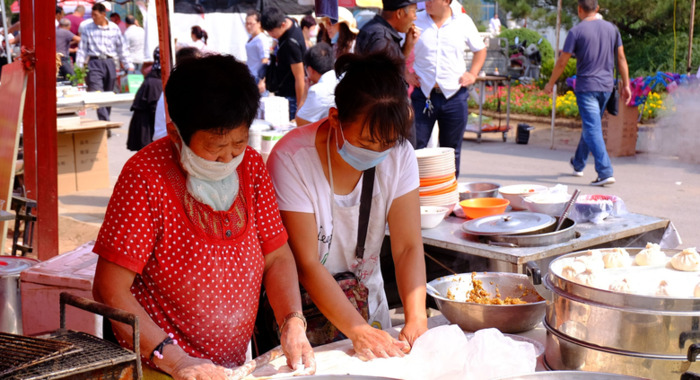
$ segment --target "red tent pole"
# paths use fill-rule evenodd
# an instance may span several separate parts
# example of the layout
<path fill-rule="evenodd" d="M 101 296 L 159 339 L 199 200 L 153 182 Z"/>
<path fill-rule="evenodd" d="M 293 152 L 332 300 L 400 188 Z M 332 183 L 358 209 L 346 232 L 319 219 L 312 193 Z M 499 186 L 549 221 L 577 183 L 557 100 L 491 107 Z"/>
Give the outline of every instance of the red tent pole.
<path fill-rule="evenodd" d="M 164 90 L 172 67 L 173 57 L 173 53 L 171 43 L 171 37 L 168 0 L 156 0 L 157 24 L 158 24 L 160 53 L 161 73 Z M 165 105 L 166 115 L 166 123 L 171 124 L 166 101 Z"/>
<path fill-rule="evenodd" d="M 36 252 L 40 260 L 46 260 L 58 255 L 58 213 L 57 176 L 58 172 L 57 145 L 56 74 L 55 8 L 46 6 L 44 1 L 37 1 L 35 8 L 35 45 L 37 61 L 36 70 L 36 129 L 38 138 L 36 142 L 37 154 L 37 178 L 41 178 L 38 188 L 37 205 L 37 230 L 41 231 L 37 236 Z"/>
<path fill-rule="evenodd" d="M 35 72 L 31 71 L 28 75 L 23 120 L 24 171 L 24 179 L 26 191 L 26 197 L 37 200 L 36 153 L 36 147 L 35 90 Z M 29 51 L 34 51 L 34 12 L 32 0 L 25 0 L 20 2 L 21 47 Z"/>
<path fill-rule="evenodd" d="M 43 3 L 35 5 L 34 1 L 22 0 L 20 16 L 22 30 L 21 37 L 24 48 L 32 51 L 36 63 L 35 70 L 29 74 L 24 117 L 25 171 L 25 178 L 27 182 L 27 197 L 37 200 L 37 221 L 36 230 L 42 232 L 37 235 L 35 250 L 40 260 L 46 260 L 58 254 L 57 158 L 56 91 L 56 56 L 55 33 L 55 14 L 51 12 L 53 8 L 45 6 Z M 42 179 L 39 187 L 38 178 Z"/>

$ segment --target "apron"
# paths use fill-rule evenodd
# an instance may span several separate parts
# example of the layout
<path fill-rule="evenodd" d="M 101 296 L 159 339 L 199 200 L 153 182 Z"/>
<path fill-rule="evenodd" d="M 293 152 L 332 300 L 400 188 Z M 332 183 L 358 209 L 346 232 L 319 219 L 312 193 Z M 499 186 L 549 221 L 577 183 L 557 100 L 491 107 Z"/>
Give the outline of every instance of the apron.
<path fill-rule="evenodd" d="M 330 136 L 330 130 L 327 142 L 327 152 L 331 192 L 332 238 L 329 255 L 323 266 L 333 275 L 343 272 L 349 271 L 355 274 L 359 281 L 368 288 L 369 324 L 378 329 L 386 329 L 391 327 L 388 303 L 384 289 L 380 266 L 380 253 L 385 234 L 386 218 L 387 213 L 385 200 L 377 186 L 379 178 L 375 177 L 375 186 L 373 192 L 369 221 L 365 245 L 366 249 L 362 260 L 358 259 L 355 254 L 357 244 L 358 226 L 360 207 L 359 203 L 348 207 L 339 205 L 335 199 L 329 144 Z M 358 183 L 362 185 L 362 177 Z"/>

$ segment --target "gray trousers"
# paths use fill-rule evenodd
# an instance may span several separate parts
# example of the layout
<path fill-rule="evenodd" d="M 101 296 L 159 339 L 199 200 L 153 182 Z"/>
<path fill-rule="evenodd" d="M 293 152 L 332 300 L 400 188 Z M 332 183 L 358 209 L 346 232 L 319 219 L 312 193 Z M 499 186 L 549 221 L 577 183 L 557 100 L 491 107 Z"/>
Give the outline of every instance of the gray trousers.
<path fill-rule="evenodd" d="M 88 71 L 86 79 L 87 89 L 88 92 L 99 91 L 113 91 L 116 80 L 116 71 L 115 64 L 113 59 L 106 59 L 90 58 L 87 65 Z M 101 107 L 97 109 L 98 120 L 110 121 L 110 117 L 111 107 Z"/>

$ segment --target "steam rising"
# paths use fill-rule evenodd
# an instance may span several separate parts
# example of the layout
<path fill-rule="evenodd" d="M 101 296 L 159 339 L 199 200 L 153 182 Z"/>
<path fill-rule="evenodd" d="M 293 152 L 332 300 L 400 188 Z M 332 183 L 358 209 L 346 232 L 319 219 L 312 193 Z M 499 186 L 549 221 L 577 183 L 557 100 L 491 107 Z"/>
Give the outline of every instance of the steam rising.
<path fill-rule="evenodd" d="M 677 156 L 682 161 L 691 163 L 700 164 L 700 149 L 697 148 L 700 141 L 700 82 L 695 81 L 690 84 L 683 85 L 672 91 L 667 99 L 667 110 L 658 118 L 657 125 L 654 130 L 652 143 L 650 147 L 653 151 L 666 155 Z"/>

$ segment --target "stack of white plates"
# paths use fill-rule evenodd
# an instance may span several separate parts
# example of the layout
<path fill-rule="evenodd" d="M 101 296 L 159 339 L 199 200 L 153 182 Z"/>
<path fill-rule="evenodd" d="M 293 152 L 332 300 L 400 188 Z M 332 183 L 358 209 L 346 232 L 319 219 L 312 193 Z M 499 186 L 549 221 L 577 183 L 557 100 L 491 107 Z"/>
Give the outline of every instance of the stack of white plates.
<path fill-rule="evenodd" d="M 451 210 L 459 201 L 459 193 L 457 187 L 457 182 L 455 176 L 455 157 L 453 148 L 426 148 L 415 151 L 418 163 L 420 182 L 420 204 L 423 206 L 442 206 L 447 207 Z"/>

